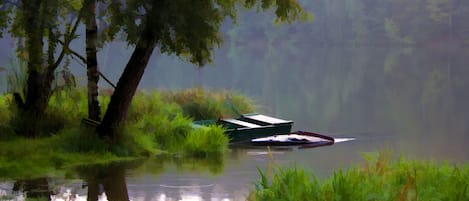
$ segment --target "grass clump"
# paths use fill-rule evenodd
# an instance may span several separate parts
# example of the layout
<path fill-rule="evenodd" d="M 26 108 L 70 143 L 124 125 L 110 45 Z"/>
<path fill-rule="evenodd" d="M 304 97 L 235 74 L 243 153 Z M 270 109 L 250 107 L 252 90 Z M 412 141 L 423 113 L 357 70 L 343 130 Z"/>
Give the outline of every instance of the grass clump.
<path fill-rule="evenodd" d="M 357 167 L 346 170 L 338 170 L 329 178 L 319 182 L 314 175 L 298 168 L 290 168 L 278 169 L 270 180 L 267 175 L 260 171 L 261 179 L 256 182 L 255 189 L 250 195 L 248 200 L 333 200 L 453 200 L 469 200 L 469 166 L 466 165 L 458 166 L 446 164 L 435 164 L 434 162 L 406 160 L 401 158 L 396 161 L 392 161 L 381 153 L 373 156 L 368 155 L 365 167 Z"/>
<path fill-rule="evenodd" d="M 210 126 L 207 128 L 201 128 L 191 131 L 186 138 L 186 141 L 184 145 L 184 151 L 190 155 L 197 156 L 206 157 L 211 155 L 215 155 L 224 153 L 227 148 L 227 145 L 230 139 L 224 133 L 224 129 L 219 126 Z"/>
<path fill-rule="evenodd" d="M 250 198 L 252 200 L 267 200 L 271 201 L 278 200 L 289 200 L 293 201 L 300 200 L 309 200 L 313 201 L 317 200 L 321 200 L 319 194 L 319 184 L 316 178 L 311 174 L 309 174 L 304 170 L 294 167 L 295 168 L 283 169 L 279 169 L 273 177 L 271 181 L 269 181 L 268 176 L 259 170 L 261 180 L 257 182 L 255 186 L 256 190 L 255 194 L 252 194 Z"/>

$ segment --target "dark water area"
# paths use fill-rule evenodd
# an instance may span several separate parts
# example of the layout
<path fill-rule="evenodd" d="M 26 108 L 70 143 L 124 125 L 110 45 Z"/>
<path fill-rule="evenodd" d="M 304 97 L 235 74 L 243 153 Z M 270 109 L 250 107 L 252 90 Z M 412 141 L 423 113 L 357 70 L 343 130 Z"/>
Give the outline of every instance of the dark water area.
<path fill-rule="evenodd" d="M 140 89 L 182 89 L 192 87 L 203 87 L 213 89 L 231 89 L 251 97 L 258 107 L 258 112 L 295 121 L 293 130 L 307 130 L 342 138 L 355 138 L 355 140 L 328 146 L 309 149 L 272 149 L 273 163 L 266 148 L 232 148 L 224 158 L 211 161 L 164 159 L 157 158 L 132 165 L 124 164 L 111 167 L 99 167 L 72 172 L 74 179 L 52 178 L 47 179 L 49 188 L 54 190 L 55 201 L 70 196 L 77 200 L 82 200 L 89 195 L 105 200 L 244 200 L 253 186 L 253 182 L 259 178 L 257 168 L 264 170 L 272 166 L 296 166 L 305 168 L 322 178 L 330 176 L 334 170 L 364 164 L 363 153 L 387 150 L 399 155 L 414 159 L 460 164 L 469 162 L 469 152 L 467 148 L 469 141 L 469 50 L 449 47 L 425 49 L 411 48 L 369 48 L 299 48 L 281 52 L 273 51 L 260 55 L 238 48 L 234 58 L 222 50 L 217 54 L 213 65 L 199 69 L 174 58 L 155 56 L 147 70 L 140 85 Z M 19 198 L 24 194 L 12 191 L 15 182 L 0 183 L 0 195 L 13 195 Z M 105 67 L 102 71 L 116 81 L 120 71 L 116 68 Z M 108 66 L 117 66 L 119 58 L 108 59 Z"/>

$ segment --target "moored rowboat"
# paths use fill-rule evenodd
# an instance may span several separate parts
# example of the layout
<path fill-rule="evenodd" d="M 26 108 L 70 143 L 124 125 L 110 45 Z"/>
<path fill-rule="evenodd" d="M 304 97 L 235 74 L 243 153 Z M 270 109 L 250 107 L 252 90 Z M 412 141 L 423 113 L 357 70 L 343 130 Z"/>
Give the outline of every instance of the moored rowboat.
<path fill-rule="evenodd" d="M 264 146 L 286 146 L 299 145 L 311 147 L 325 146 L 334 144 L 334 138 L 332 137 L 316 133 L 304 131 L 295 131 L 297 132 L 292 132 L 288 134 L 280 135 L 275 135 L 267 137 L 259 138 L 251 140 L 251 144 L 255 145 Z"/>
<path fill-rule="evenodd" d="M 193 122 L 193 127 L 196 128 L 217 124 L 215 125 L 220 125 L 225 128 L 225 132 L 229 137 L 231 142 L 249 142 L 253 139 L 271 136 L 281 134 L 287 134 L 291 132 L 293 121 L 285 120 L 260 114 L 244 114 L 237 118 L 227 118 L 216 120 L 207 120 L 197 121 Z"/>

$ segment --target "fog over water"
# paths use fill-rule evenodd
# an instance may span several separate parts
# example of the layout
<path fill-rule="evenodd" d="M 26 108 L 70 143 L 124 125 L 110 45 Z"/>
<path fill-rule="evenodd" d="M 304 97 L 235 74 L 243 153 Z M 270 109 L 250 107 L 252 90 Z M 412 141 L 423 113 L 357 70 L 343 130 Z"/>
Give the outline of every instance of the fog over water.
<path fill-rule="evenodd" d="M 323 0 L 305 1 L 305 6 L 316 15 L 312 23 L 296 23 L 290 26 L 280 26 L 272 25 L 271 15 L 260 15 L 250 12 L 240 14 L 237 28 L 228 21 L 223 27 L 224 45 L 214 51 L 212 64 L 199 68 L 175 56 L 162 55 L 155 51 L 139 86 L 143 90 L 168 89 L 181 89 L 201 87 L 217 90 L 228 89 L 247 95 L 254 100 L 260 113 L 294 121 L 294 130 L 314 131 L 336 137 L 356 139 L 330 146 L 311 149 L 273 150 L 274 161 L 280 165 L 298 165 L 316 173 L 321 177 L 327 177 L 336 169 L 363 163 L 362 153 L 386 150 L 412 158 L 465 163 L 469 161 L 469 52 L 469 1 L 450 0 L 446 7 L 440 5 L 436 11 L 430 1 L 417 0 L 411 1 Z M 140 200 L 244 200 L 258 174 L 256 168 L 264 169 L 270 164 L 266 149 L 233 149 L 217 166 L 202 164 L 202 171 L 189 171 L 171 163 L 155 174 L 130 168 L 126 170 L 125 176 L 130 197 Z M 103 47 L 99 52 L 99 65 L 102 72 L 116 84 L 132 49 L 123 42 L 114 42 Z M 8 38 L 0 40 L 0 66 L 6 66 L 10 52 L 4 49 L 13 43 Z M 71 70 L 83 85 L 86 80 L 84 67 L 72 60 Z M 0 91 L 6 91 L 5 72 L 0 71 Z M 78 39 L 73 47 L 84 52 L 83 39 Z M 111 88 L 101 78 L 100 83 L 101 88 Z M 69 187 L 75 189 L 73 181 L 67 181 Z M 215 177 L 210 173 L 219 168 Z"/>

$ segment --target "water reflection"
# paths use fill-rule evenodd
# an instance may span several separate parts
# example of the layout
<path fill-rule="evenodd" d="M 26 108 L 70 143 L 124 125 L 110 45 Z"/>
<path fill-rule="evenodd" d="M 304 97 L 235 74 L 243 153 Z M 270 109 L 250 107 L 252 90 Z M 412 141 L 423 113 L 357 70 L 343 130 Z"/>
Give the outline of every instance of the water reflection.
<path fill-rule="evenodd" d="M 50 191 L 48 179 L 46 178 L 39 178 L 37 179 L 36 179 L 19 180 L 15 182 L 13 187 L 13 191 L 25 193 L 27 198 L 48 198 L 51 196 L 52 192 Z"/>
<path fill-rule="evenodd" d="M 469 86 L 469 60 L 467 49 L 382 48 L 376 47 L 357 48 L 351 47 L 325 48 L 314 48 L 305 43 L 298 46 L 303 51 L 289 52 L 279 47 L 273 52 L 269 51 L 254 60 L 231 60 L 222 53 L 216 55 L 215 60 L 216 68 L 194 69 L 175 62 L 158 63 L 155 68 L 150 68 L 145 76 L 163 75 L 166 79 L 157 79 L 145 80 L 142 86 L 159 86 L 163 88 L 187 88 L 196 85 L 211 88 L 235 89 L 254 98 L 260 107 L 259 112 L 295 121 L 294 129 L 336 134 L 346 137 L 364 138 L 370 140 L 382 137 L 384 142 L 392 138 L 388 146 L 395 146 L 397 152 L 416 157 L 456 161 L 467 161 L 469 157 L 466 147 L 469 142 L 469 106 L 469 96 L 466 91 Z M 237 58 L 249 58 L 254 53 L 248 50 L 238 52 Z M 378 139 L 376 144 L 363 146 L 372 148 L 382 144 Z M 347 152 L 359 155 L 354 149 Z"/>
<path fill-rule="evenodd" d="M 138 163 L 126 163 L 122 164 L 112 164 L 103 166 L 85 167 L 79 168 L 78 171 L 81 177 L 84 178 L 88 190 L 87 195 L 87 201 L 95 201 L 99 200 L 99 196 L 104 193 L 107 200 L 118 201 L 128 201 L 129 199 L 126 180 L 125 175 L 125 170 L 132 167 L 137 167 Z"/>
<path fill-rule="evenodd" d="M 76 168 L 67 173 L 70 178 L 44 178 L 20 180 L 11 183 L 7 183 L 0 185 L 0 196 L 1 200 L 26 200 L 31 199 L 61 201 L 65 200 L 112 201 L 143 200 L 207 200 L 216 195 L 219 188 L 215 183 L 204 179 L 208 175 L 216 175 L 223 171 L 224 158 L 219 157 L 199 159 L 193 158 L 186 158 L 170 156 L 161 156 L 152 159 L 102 165 L 85 166 Z M 171 172 L 175 173 L 177 177 L 172 176 L 168 177 L 163 176 L 159 178 L 162 172 L 166 173 Z"/>
<path fill-rule="evenodd" d="M 320 178 L 328 177 L 334 170 L 364 164 L 361 153 L 383 150 L 390 150 L 411 158 L 444 160 L 453 163 L 463 163 L 469 161 L 467 146 L 469 142 L 469 95 L 466 91 L 469 87 L 469 59 L 467 50 L 445 52 L 417 49 L 357 48 L 311 48 L 306 51 L 295 52 L 293 56 L 284 52 L 272 53 L 267 57 L 251 62 L 246 61 L 226 62 L 221 67 L 198 70 L 168 62 L 166 67 L 149 68 L 145 76 L 156 75 L 165 79 L 147 79 L 141 86 L 160 86 L 164 88 L 185 88 L 197 85 L 220 88 L 233 88 L 254 98 L 261 107 L 259 112 L 295 121 L 294 130 L 304 130 L 325 133 L 338 138 L 354 138 L 354 140 L 314 149 L 272 149 L 270 158 L 267 148 L 232 148 L 225 158 L 210 160 L 188 160 L 181 158 L 158 158 L 146 161 L 139 165 L 116 170 L 116 182 L 106 188 L 125 191 L 113 194 L 135 200 L 244 200 L 258 177 L 257 168 L 265 170 L 272 159 L 279 166 L 297 165 L 313 172 Z M 65 193 L 70 189 L 71 194 L 96 198 L 109 199 L 104 184 L 114 179 L 105 169 L 88 177 L 82 174 L 80 181 L 66 180 L 58 192 Z M 246 51 L 239 58 L 249 57 L 250 52 Z M 3 193 L 21 196 L 4 189 Z M 55 184 L 49 178 L 49 186 L 53 189 Z M 13 189 L 12 184 L 8 184 L 6 189 Z M 85 183 L 84 191 L 81 187 Z"/>

